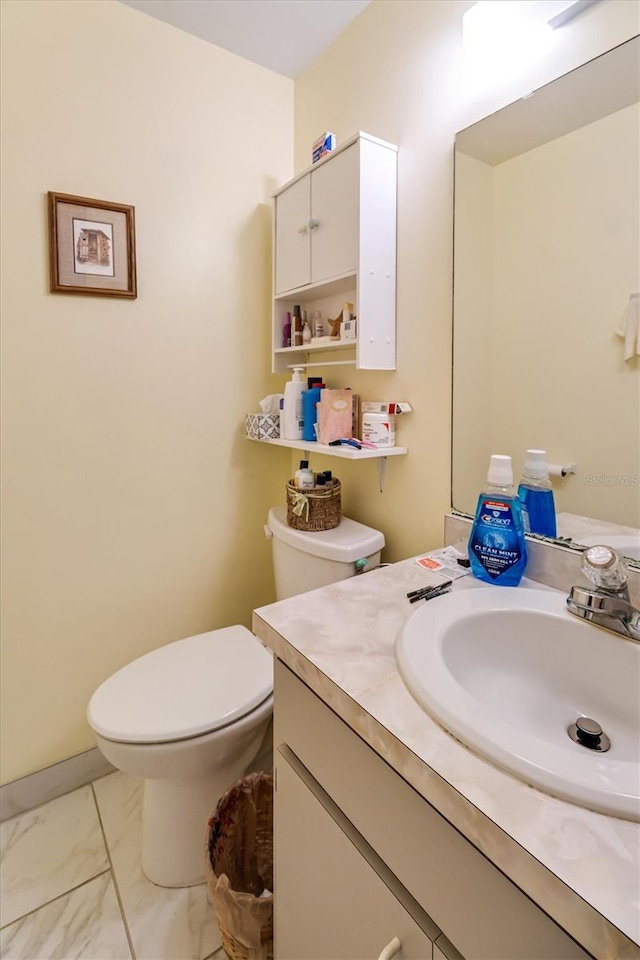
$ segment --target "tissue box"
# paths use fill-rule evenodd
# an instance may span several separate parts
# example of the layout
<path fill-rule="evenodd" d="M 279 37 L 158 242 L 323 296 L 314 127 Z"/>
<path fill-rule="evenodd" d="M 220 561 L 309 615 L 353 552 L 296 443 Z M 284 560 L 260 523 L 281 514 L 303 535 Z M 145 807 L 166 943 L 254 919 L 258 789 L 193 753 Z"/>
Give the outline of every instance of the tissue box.
<path fill-rule="evenodd" d="M 256 440 L 261 440 L 278 439 L 280 436 L 280 415 L 257 413 L 246 415 L 245 422 L 245 427 L 246 437 Z"/>

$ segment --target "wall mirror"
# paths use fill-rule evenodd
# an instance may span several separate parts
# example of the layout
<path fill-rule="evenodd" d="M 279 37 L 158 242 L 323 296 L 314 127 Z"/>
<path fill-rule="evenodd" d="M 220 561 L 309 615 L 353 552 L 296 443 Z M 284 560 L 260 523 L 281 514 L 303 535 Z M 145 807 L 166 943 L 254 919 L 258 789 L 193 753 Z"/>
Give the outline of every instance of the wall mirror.
<path fill-rule="evenodd" d="M 527 447 L 545 448 L 550 462 L 564 467 L 575 464 L 576 473 L 552 478 L 558 518 L 558 536 L 574 545 L 605 541 L 620 548 L 627 557 L 640 560 L 640 355 L 624 359 L 629 346 L 623 335 L 640 303 L 640 40 L 636 37 L 459 133 L 455 139 L 454 304 L 452 503 L 456 511 L 471 515 L 484 484 L 490 453 L 511 454 L 517 483 Z"/>

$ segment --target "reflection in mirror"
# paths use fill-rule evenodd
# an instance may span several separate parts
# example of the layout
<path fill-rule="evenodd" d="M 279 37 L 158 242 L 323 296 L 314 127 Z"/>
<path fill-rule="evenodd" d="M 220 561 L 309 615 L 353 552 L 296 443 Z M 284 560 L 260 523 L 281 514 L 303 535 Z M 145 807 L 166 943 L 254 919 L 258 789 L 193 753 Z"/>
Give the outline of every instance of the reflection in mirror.
<path fill-rule="evenodd" d="M 577 464 L 576 473 L 552 477 L 558 520 L 558 536 L 582 543 L 619 538 L 618 547 L 626 556 L 640 558 L 640 332 L 631 330 L 640 312 L 640 38 L 636 37 L 456 135 L 455 149 L 454 331 L 452 504 L 459 512 L 473 514 L 491 453 L 511 454 L 517 479 L 528 447 L 546 449 L 550 464 Z"/>

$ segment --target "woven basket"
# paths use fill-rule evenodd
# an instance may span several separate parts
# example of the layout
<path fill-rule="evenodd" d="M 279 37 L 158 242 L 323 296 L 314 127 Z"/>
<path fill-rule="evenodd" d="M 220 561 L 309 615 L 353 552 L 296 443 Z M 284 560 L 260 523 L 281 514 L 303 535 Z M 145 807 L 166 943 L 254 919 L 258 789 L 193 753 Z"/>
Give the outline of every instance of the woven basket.
<path fill-rule="evenodd" d="M 207 881 L 225 952 L 230 960 L 273 960 L 273 775 L 266 773 L 253 773 L 241 779 L 226 791 L 218 802 L 214 816 L 209 820 L 206 850 Z M 272 892 L 261 897 L 265 889 Z"/>
<path fill-rule="evenodd" d="M 290 527 L 300 530 L 316 532 L 332 529 L 338 526 L 341 520 L 341 484 L 338 479 L 334 479 L 332 484 L 325 487 L 320 487 L 309 489 L 301 489 L 294 486 L 292 481 L 287 482 L 287 523 Z"/>

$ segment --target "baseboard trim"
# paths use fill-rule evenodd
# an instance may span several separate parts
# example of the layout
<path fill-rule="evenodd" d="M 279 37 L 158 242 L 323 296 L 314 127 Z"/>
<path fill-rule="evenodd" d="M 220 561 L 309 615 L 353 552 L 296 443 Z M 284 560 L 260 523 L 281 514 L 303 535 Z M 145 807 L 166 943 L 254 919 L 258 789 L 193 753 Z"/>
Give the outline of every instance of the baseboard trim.
<path fill-rule="evenodd" d="M 0 823 L 34 808 L 114 771 L 114 767 L 108 762 L 96 747 L 4 785 L 0 789 Z"/>

